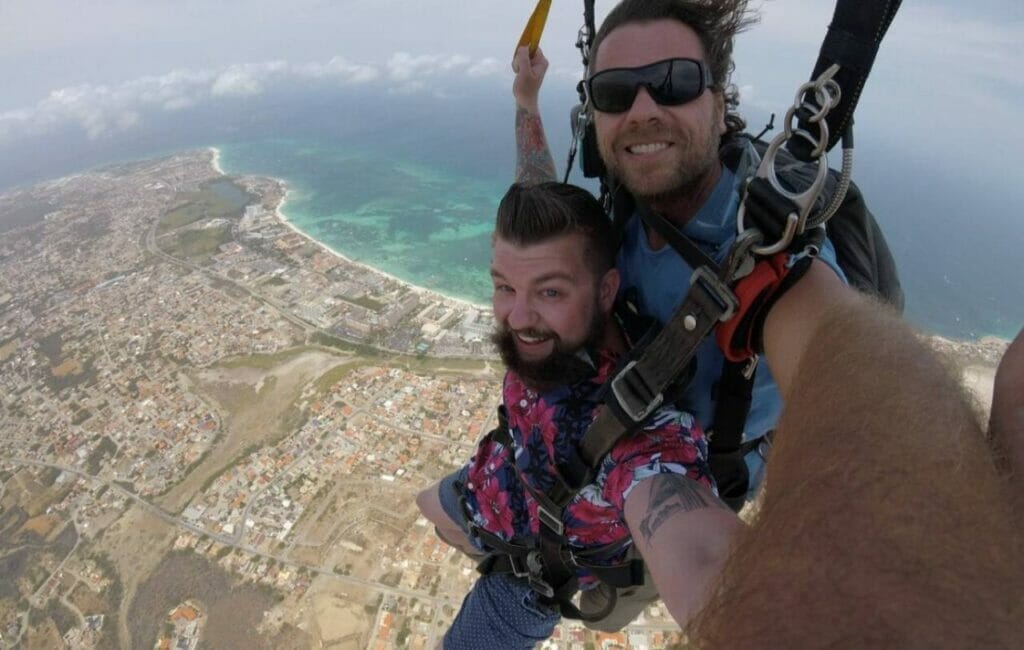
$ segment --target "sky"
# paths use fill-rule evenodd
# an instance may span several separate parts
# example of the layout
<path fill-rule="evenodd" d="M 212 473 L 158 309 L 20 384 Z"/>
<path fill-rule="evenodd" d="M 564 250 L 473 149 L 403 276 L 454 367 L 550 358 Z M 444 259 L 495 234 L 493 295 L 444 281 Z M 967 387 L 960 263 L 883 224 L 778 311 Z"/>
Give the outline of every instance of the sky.
<path fill-rule="evenodd" d="M 224 142 L 255 133 L 284 137 L 298 128 L 310 139 L 437 150 L 435 161 L 466 174 L 458 165 L 505 178 L 512 172 L 511 54 L 536 0 L 48 0 L 0 0 L 0 190 L 106 163 Z M 901 272 L 911 295 L 936 299 L 930 313 L 948 312 L 945 289 L 933 286 L 934 277 L 964 285 L 961 297 L 971 294 L 977 277 L 1001 278 L 1014 291 L 991 299 L 1016 305 L 1003 320 L 1017 324 L 1024 301 L 1024 275 L 1016 271 L 1024 228 L 1019 212 L 1024 199 L 1024 175 L 1015 159 L 1024 148 L 1024 64 L 1016 53 L 1024 39 L 1024 4 L 1018 0 L 904 0 L 879 54 L 857 110 L 854 176 L 883 222 L 891 245 L 907 266 Z M 737 39 L 734 82 L 741 90 L 741 109 L 754 132 L 775 112 L 777 128 L 799 85 L 808 78 L 834 7 L 828 0 L 751 0 L 762 21 Z M 560 169 L 568 144 L 568 113 L 582 69 L 574 41 L 582 22 L 582 0 L 554 0 L 541 44 L 551 64 L 540 102 Z M 596 0 L 598 22 L 614 3 Z"/>
<path fill-rule="evenodd" d="M 200 103 L 261 94 L 285 82 L 351 84 L 386 83 L 402 94 L 436 91 L 450 78 L 493 78 L 506 85 L 512 79 L 508 64 L 513 46 L 533 6 L 532 0 L 244 0 L 0 0 L 0 154 L 6 140 L 72 126 L 96 140 L 109 131 L 130 130 L 153 111 L 178 112 Z M 1004 160 L 1024 143 L 1016 121 L 1024 105 L 1024 67 L 1015 50 L 1024 40 L 1024 4 L 1014 0 L 968 3 L 950 0 L 907 0 L 891 29 L 862 100 L 858 123 L 912 143 L 947 138 L 951 149 L 970 156 L 989 146 Z M 832 10 L 826 0 L 755 0 L 763 22 L 738 40 L 735 82 L 741 87 L 744 105 L 782 114 L 798 85 L 809 73 Z M 549 79 L 577 80 L 581 71 L 574 38 L 582 20 L 582 1 L 554 0 L 542 45 L 552 63 Z M 597 1 L 599 20 L 613 3 Z"/>

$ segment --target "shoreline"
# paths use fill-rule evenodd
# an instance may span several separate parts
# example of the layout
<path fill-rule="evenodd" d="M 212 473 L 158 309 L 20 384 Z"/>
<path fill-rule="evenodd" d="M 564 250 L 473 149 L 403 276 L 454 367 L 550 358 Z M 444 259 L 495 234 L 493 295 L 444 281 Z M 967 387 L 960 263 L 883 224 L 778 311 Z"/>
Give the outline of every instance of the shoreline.
<path fill-rule="evenodd" d="M 433 289 L 426 288 L 398 277 L 393 274 L 363 262 L 356 261 L 302 230 L 289 220 L 284 210 L 289 195 L 293 190 L 289 189 L 287 181 L 281 178 L 272 176 L 262 176 L 273 181 L 283 190 L 274 210 L 275 217 L 286 227 L 309 242 L 346 263 L 382 276 L 406 287 L 417 294 L 431 296 L 439 300 L 452 302 L 472 309 L 490 311 L 491 306 L 448 295 Z M 920 330 L 924 338 L 959 346 L 976 347 L 994 343 L 998 345 L 1008 346 L 1012 339 L 996 335 L 985 334 L 973 340 L 949 338 L 929 331 Z M 239 176 L 226 172 L 221 165 L 221 152 L 217 147 L 211 146 L 207 148 L 211 155 L 210 163 L 215 172 L 224 177 Z M 976 367 L 985 367 L 975 362 L 968 365 Z"/>
<path fill-rule="evenodd" d="M 480 311 L 490 311 L 490 305 L 479 304 L 465 299 L 447 295 L 438 291 L 417 285 L 378 268 L 352 259 L 325 243 L 305 232 L 291 222 L 284 211 L 289 195 L 293 190 L 289 189 L 287 181 L 279 177 L 265 176 L 275 183 L 283 190 L 274 210 L 274 217 L 293 232 L 337 258 L 345 263 L 382 276 L 407 288 L 414 293 L 423 296 L 428 296 L 441 301 L 453 302 L 463 307 Z M 207 148 L 211 154 L 211 166 L 219 175 L 228 177 L 233 175 L 226 173 L 220 164 L 221 154 L 220 149 L 212 146 Z"/>

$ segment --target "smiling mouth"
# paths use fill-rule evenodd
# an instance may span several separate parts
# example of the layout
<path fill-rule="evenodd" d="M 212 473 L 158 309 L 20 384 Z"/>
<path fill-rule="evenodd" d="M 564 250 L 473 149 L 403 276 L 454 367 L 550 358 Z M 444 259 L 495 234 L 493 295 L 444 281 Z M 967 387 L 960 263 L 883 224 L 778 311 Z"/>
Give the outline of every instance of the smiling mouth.
<path fill-rule="evenodd" d="M 626 146 L 626 151 L 631 154 L 638 155 L 647 155 L 659 152 L 668 148 L 672 145 L 667 142 L 655 142 L 651 143 L 645 143 Z"/>
<path fill-rule="evenodd" d="M 534 333 L 522 332 L 514 332 L 515 337 L 524 344 L 531 345 L 542 343 L 552 338 L 550 335 L 546 335 Z"/>

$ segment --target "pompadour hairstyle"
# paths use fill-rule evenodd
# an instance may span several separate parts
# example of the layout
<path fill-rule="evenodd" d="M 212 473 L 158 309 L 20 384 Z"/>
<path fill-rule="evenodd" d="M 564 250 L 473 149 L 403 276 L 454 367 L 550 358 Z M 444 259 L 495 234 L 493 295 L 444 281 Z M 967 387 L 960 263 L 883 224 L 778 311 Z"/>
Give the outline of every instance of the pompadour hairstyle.
<path fill-rule="evenodd" d="M 598 278 L 613 267 L 617 250 L 617 241 L 611 222 L 598 200 L 588 191 L 573 185 L 556 182 L 547 182 L 539 184 L 513 184 L 503 197 L 498 207 L 494 235 L 517 246 L 526 246 L 541 243 L 556 237 L 578 233 L 585 238 L 584 258 Z"/>

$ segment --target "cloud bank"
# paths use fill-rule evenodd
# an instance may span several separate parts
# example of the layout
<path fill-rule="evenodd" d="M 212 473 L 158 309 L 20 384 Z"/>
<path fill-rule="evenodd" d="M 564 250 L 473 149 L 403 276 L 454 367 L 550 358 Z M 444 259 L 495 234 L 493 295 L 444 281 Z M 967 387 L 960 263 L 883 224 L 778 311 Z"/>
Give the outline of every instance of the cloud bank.
<path fill-rule="evenodd" d="M 452 81 L 508 74 L 507 67 L 492 58 L 472 59 L 463 55 L 415 55 L 405 52 L 396 52 L 382 65 L 354 62 L 338 55 L 325 62 L 291 63 L 283 60 L 230 65 L 218 69 L 200 70 L 177 69 L 159 76 L 146 76 L 114 85 L 84 84 L 55 90 L 33 106 L 0 113 L 0 144 L 13 138 L 39 136 L 67 127 L 79 128 L 91 141 L 139 126 L 147 115 L 182 111 L 210 102 L 223 102 L 255 97 L 272 91 L 289 83 L 325 84 L 341 87 L 379 83 L 389 91 L 404 94 L 431 92 L 439 97 L 444 94 L 432 80 L 447 79 Z"/>

